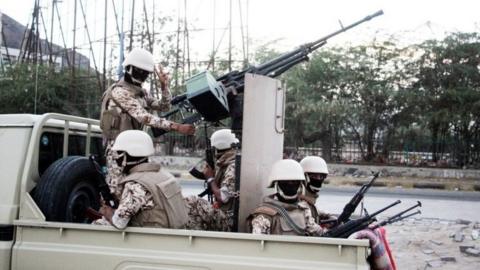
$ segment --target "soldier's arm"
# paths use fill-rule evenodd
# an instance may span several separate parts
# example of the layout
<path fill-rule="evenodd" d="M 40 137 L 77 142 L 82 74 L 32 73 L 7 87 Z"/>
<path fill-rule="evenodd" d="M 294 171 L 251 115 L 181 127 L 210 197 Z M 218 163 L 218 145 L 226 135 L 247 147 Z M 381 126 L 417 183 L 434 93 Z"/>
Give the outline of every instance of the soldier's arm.
<path fill-rule="evenodd" d="M 112 97 L 116 102 L 120 104 L 121 108 L 127 112 L 131 116 L 141 123 L 150 126 L 166 130 L 176 130 L 175 127 L 179 125 L 163 118 L 157 117 L 145 110 L 139 102 L 133 97 L 131 93 L 120 87 L 116 87 L 112 92 Z"/>
<path fill-rule="evenodd" d="M 130 182 L 125 184 L 121 199 L 118 207 L 113 214 L 110 221 L 112 225 L 118 229 L 125 229 L 133 216 L 135 216 L 139 211 L 147 209 L 153 208 L 154 204 L 152 196 L 149 191 L 145 189 L 142 185 L 134 182 Z"/>
<path fill-rule="evenodd" d="M 227 204 L 234 195 L 235 189 L 235 168 L 234 163 L 230 163 L 227 167 L 223 177 L 224 177 L 219 187 L 215 181 L 208 182 L 210 183 L 210 187 L 215 197 L 216 201 L 222 204 Z"/>
<path fill-rule="evenodd" d="M 271 234 L 271 222 L 269 218 L 262 214 L 258 214 L 251 220 L 252 234 Z"/>
<path fill-rule="evenodd" d="M 324 220 L 337 219 L 337 217 L 331 214 L 317 209 L 318 213 L 318 219 L 320 220 Z"/>
<path fill-rule="evenodd" d="M 314 218 L 308 205 L 305 201 L 299 202 L 299 206 L 304 209 L 304 214 L 306 225 L 306 229 L 305 229 L 308 234 L 309 235 L 316 236 L 320 236 L 325 233 L 328 230 L 323 228 L 318 224 L 316 223 Z"/>
<path fill-rule="evenodd" d="M 162 90 L 162 96 L 160 100 L 157 99 L 148 94 L 146 97 L 147 103 L 151 109 L 162 112 L 167 112 L 171 110 L 171 105 L 170 103 L 172 99 L 172 95 L 168 89 L 164 90 Z"/>
<path fill-rule="evenodd" d="M 158 81 L 160 84 L 162 92 L 162 98 L 160 101 L 156 100 L 157 104 L 152 104 L 152 108 L 159 111 L 166 112 L 171 110 L 171 105 L 170 103 L 172 99 L 172 96 L 169 90 L 168 84 L 169 86 L 170 78 L 168 72 L 164 72 L 163 68 L 161 64 L 160 64 L 155 67 L 155 72 L 157 76 Z"/>
<path fill-rule="evenodd" d="M 228 165 L 224 175 L 224 179 L 221 184 L 220 189 L 220 196 L 222 200 L 223 203 L 226 203 L 231 200 L 232 197 L 234 197 L 235 191 L 235 165 L 233 162 Z"/>

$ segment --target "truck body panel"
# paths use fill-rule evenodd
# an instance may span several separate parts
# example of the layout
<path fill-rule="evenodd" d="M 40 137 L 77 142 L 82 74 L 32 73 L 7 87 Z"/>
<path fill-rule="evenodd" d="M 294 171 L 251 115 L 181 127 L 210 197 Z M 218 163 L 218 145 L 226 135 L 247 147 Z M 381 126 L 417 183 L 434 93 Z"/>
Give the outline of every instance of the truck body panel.
<path fill-rule="evenodd" d="M 111 227 L 98 227 L 90 225 L 32 221 L 18 221 L 16 241 L 13 251 L 12 269 L 369 269 L 365 259 L 368 246 L 368 241 L 322 238 L 310 238 L 294 236 L 256 235 L 237 233 L 214 232 L 130 227 L 123 231 L 119 231 Z"/>

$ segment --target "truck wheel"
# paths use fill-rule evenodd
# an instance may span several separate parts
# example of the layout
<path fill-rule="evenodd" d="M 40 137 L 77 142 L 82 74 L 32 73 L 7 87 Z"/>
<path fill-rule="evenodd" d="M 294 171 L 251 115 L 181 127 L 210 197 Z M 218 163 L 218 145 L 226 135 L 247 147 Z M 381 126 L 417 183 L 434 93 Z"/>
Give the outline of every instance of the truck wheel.
<path fill-rule="evenodd" d="M 77 156 L 70 156 L 58 160 L 49 166 L 42 176 L 36 188 L 34 196 L 36 202 L 48 221 L 74 222 L 77 223 L 87 223 L 91 221 L 85 216 L 85 210 L 90 207 L 94 209 L 99 209 L 99 190 L 96 182 L 96 170 L 87 157 Z"/>

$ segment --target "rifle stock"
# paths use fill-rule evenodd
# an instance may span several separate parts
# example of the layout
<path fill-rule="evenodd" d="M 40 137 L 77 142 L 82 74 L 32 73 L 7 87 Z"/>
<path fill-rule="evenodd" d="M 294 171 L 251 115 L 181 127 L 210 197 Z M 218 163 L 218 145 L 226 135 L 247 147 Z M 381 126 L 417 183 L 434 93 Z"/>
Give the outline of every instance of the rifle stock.
<path fill-rule="evenodd" d="M 96 181 L 101 195 L 106 204 L 113 208 L 117 208 L 118 206 L 117 200 L 114 197 L 110 192 L 108 185 L 105 180 L 105 176 L 103 172 L 102 171 L 100 166 L 96 160 L 94 155 L 90 155 L 89 158 L 90 161 L 94 167 L 97 173 L 96 177 Z"/>
<path fill-rule="evenodd" d="M 90 207 L 89 207 L 87 208 L 86 208 L 84 213 L 85 217 L 86 217 L 92 221 L 99 219 L 100 219 L 104 216 L 94 209 Z"/>

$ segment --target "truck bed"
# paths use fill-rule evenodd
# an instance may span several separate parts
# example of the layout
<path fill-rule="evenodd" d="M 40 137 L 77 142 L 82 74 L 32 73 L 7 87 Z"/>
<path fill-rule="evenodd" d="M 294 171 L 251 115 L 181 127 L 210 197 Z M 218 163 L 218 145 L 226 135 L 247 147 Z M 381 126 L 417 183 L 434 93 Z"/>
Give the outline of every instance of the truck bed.
<path fill-rule="evenodd" d="M 329 238 L 271 235 L 255 235 L 242 233 L 217 232 L 138 227 L 129 227 L 122 231 L 110 226 L 55 222 L 47 222 L 31 197 L 28 193 L 20 211 L 20 218 L 14 222 L 16 229 L 15 242 L 12 253 L 11 269 L 132 269 L 286 269 L 369 269 L 366 259 L 369 245 L 367 240 L 356 240 Z"/>

